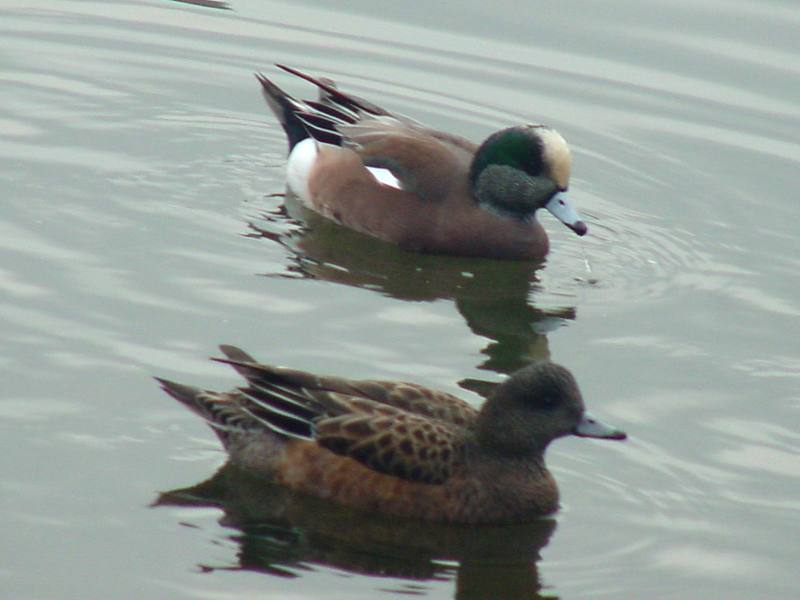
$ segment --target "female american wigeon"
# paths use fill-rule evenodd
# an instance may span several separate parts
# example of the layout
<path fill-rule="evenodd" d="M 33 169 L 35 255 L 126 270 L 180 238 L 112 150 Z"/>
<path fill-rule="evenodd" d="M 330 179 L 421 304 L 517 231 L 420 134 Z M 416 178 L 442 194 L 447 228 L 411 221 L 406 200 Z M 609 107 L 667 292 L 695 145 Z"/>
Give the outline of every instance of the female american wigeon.
<path fill-rule="evenodd" d="M 478 523 L 517 523 L 557 510 L 558 488 L 544 461 L 545 450 L 552 440 L 568 435 L 623 440 L 626 434 L 596 421 L 585 412 L 581 393 L 569 370 L 548 361 L 526 366 L 501 383 L 479 411 L 452 395 L 409 383 L 323 377 L 300 371 L 260 364 L 236 347 L 221 346 L 228 359 L 216 359 L 232 365 L 247 381 L 247 386 L 227 393 L 211 392 L 159 379 L 166 392 L 203 417 L 219 436 L 232 463 L 299 492 L 325 498 L 353 508 L 380 514 L 443 522 Z"/>
<path fill-rule="evenodd" d="M 547 235 L 534 213 L 544 207 L 580 236 L 585 234 L 588 228 L 571 206 L 567 196 L 571 167 L 570 149 L 560 134 L 547 126 L 527 124 L 507 128 L 490 135 L 480 146 L 460 137 L 428 128 L 409 118 L 393 114 L 365 100 L 339 91 L 330 79 L 318 79 L 283 65 L 276 66 L 319 87 L 320 101 L 298 101 L 262 75 L 257 75 L 266 100 L 287 134 L 290 151 L 287 168 L 287 187 L 309 208 L 348 227 L 413 251 L 509 259 L 543 259 L 549 250 Z"/>

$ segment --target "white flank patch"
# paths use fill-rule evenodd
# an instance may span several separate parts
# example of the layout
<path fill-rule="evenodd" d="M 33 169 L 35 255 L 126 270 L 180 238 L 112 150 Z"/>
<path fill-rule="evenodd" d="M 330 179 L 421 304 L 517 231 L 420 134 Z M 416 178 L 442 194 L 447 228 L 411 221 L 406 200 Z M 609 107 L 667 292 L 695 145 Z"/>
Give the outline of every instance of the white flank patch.
<path fill-rule="evenodd" d="M 383 168 L 371 167 L 367 167 L 368 171 L 378 180 L 378 182 L 384 185 L 398 189 L 402 189 L 400 182 L 393 174 L 390 170 Z"/>
<path fill-rule="evenodd" d="M 317 143 L 311 138 L 307 138 L 296 144 L 290 153 L 287 164 L 287 184 L 289 189 L 300 198 L 303 203 L 310 207 L 311 200 L 308 185 L 308 181 L 311 170 L 318 154 Z"/>
<path fill-rule="evenodd" d="M 311 208 L 311 198 L 308 184 L 310 173 L 317 158 L 318 152 L 318 143 L 311 138 L 307 138 L 295 145 L 288 158 L 287 165 L 287 186 L 305 205 Z M 368 167 L 368 170 L 380 184 L 398 189 L 402 189 L 400 182 L 387 168 Z"/>

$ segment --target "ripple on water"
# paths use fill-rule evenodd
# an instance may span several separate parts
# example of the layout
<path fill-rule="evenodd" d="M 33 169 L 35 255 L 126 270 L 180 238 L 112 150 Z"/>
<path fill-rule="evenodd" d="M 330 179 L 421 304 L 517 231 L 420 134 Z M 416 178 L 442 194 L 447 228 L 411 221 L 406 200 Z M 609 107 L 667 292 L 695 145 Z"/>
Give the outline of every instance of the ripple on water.
<path fill-rule="evenodd" d="M 386 3 L 386 13 L 365 15 L 303 2 L 240 3 L 224 13 L 173 3 L 69 3 L 5 10 L 0 29 L 4 39 L 0 150 L 8 180 L 20 193 L 5 200 L 0 244 L 9 260 L 0 270 L 0 311 L 10 348 L 0 362 L 20 390 L 0 403 L 0 411 L 27 444 L 29 427 L 43 432 L 15 464 L 33 476 L 56 460 L 34 451 L 42 439 L 62 450 L 81 450 L 92 485 L 81 491 L 71 470 L 36 494 L 52 513 L 71 515 L 59 495 L 96 507 L 96 468 L 116 487 L 109 496 L 121 518 L 131 519 L 132 480 L 150 491 L 165 454 L 179 460 L 221 460 L 220 449 L 206 431 L 196 439 L 168 428 L 150 448 L 156 458 L 141 472 L 143 447 L 126 456 L 124 438 L 108 437 L 109 422 L 75 417 L 77 435 L 59 433 L 73 411 L 114 412 L 113 425 L 130 431 L 144 406 L 136 384 L 168 369 L 219 381 L 221 370 L 201 358 L 231 335 L 246 338 L 283 361 L 327 364 L 331 371 L 413 373 L 448 390 L 471 368 L 487 326 L 479 289 L 454 311 L 451 290 L 486 286 L 475 266 L 436 270 L 446 260 L 420 260 L 396 277 L 411 282 L 392 297 L 382 283 L 398 254 L 381 254 L 358 293 L 318 283 L 252 276 L 300 272 L 279 236 L 302 225 L 286 219 L 263 224 L 277 237 L 246 240 L 248 221 L 276 205 L 262 195 L 282 191 L 284 136 L 259 98 L 252 71 L 280 61 L 339 78 L 343 88 L 473 141 L 512 123 L 539 121 L 556 126 L 571 144 L 575 160 L 571 193 L 591 229 L 582 241 L 544 214 L 554 249 L 536 284 L 520 292 L 531 303 L 571 307 L 562 318 L 572 320 L 591 303 L 644 308 L 645 318 L 609 319 L 613 331 L 580 346 L 556 333 L 560 354 L 583 351 L 597 374 L 618 356 L 645 355 L 633 377 L 608 384 L 632 396 L 602 406 L 632 427 L 626 445 L 559 441 L 549 457 L 565 499 L 558 532 L 544 552 L 542 570 L 558 595 L 640 597 L 734 595 L 771 589 L 775 564 L 784 567 L 774 580 L 794 592 L 792 524 L 797 521 L 797 394 L 791 390 L 799 371 L 790 343 L 800 310 L 796 293 L 796 205 L 779 197 L 797 173 L 797 108 L 783 91 L 796 73 L 796 10 L 771 3 L 713 1 L 709 4 L 664 2 L 626 4 L 624 13 L 586 2 L 528 19 L 472 4 L 436 24 L 422 10 L 409 22 L 403 3 Z M 123 573 L 130 548 L 103 534 L 82 527 L 86 551 L 102 551 L 111 573 Z M 57 580 L 81 588 L 79 553 L 37 546 L 35 562 L 63 569 Z M 145 557 L 176 538 L 151 527 L 158 517 L 147 514 L 140 538 L 120 537 Z M 426 279 L 448 279 L 423 299 L 448 298 L 437 304 L 412 303 Z M 504 336 L 539 320 L 527 314 L 500 322 Z M 111 578 L 108 588 L 141 595 L 140 583 Z M 257 585 L 304 594 L 300 587 L 263 577 Z M 59 401 L 49 396 L 54 379 L 72 386 Z M 179 574 L 197 558 L 169 552 Z M 23 548 L 16 571 L 37 579 Z M 137 569 L 163 581 L 166 563 Z M 216 541 L 232 556 L 240 549 L 222 532 Z M 300 571 L 325 591 L 330 582 L 301 566 Z M 365 586 L 361 578 L 336 575 L 336 585 Z M 298 95 L 307 88 L 287 76 L 279 82 Z M 247 577 L 223 577 L 232 596 Z M 708 319 L 687 322 L 684 301 Z M 703 578 L 713 583 L 697 592 L 691 586 Z M 25 531 L 26 540 L 44 539 L 39 531 Z M 526 350 L 523 358 L 549 353 Z M 665 387 L 652 393 L 656 377 Z"/>

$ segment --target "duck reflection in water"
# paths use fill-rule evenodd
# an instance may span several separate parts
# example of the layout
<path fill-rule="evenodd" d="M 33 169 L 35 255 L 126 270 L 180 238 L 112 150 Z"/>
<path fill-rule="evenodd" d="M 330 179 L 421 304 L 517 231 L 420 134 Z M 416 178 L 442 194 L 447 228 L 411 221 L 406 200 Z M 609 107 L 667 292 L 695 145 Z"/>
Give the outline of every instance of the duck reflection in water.
<path fill-rule="evenodd" d="M 542 597 L 537 565 L 541 549 L 546 546 L 556 527 L 555 518 L 543 517 L 521 525 L 475 526 L 428 524 L 421 528 L 417 522 L 365 514 L 271 484 L 231 464 L 226 464 L 210 479 L 194 486 L 162 493 L 154 506 L 216 507 L 223 511 L 222 525 L 237 531 L 229 537 L 238 545 L 238 565 L 200 565 L 204 571 L 229 570 L 248 570 L 286 578 L 300 577 L 315 565 L 381 578 L 375 586 L 387 590 L 386 577 L 400 579 L 395 583 L 397 592 L 419 594 L 426 583 L 455 579 L 456 597 L 464 600 L 494 598 L 531 600 Z"/>
<path fill-rule="evenodd" d="M 249 223 L 248 237 L 276 242 L 288 251 L 291 263 L 286 273 L 266 276 L 316 279 L 375 291 L 403 301 L 429 302 L 442 299 L 452 300 L 472 332 L 491 341 L 483 351 L 487 358 L 480 368 L 504 374 L 508 374 L 535 360 L 548 360 L 550 356 L 546 333 L 577 316 L 573 305 L 544 310 L 532 306 L 530 298 L 538 288 L 537 270 L 543 263 L 539 261 L 515 261 L 427 255 L 403 251 L 395 246 L 345 228 L 306 209 L 289 197 L 281 206 L 263 216 L 265 221 Z M 485 395 L 481 381 L 464 381 L 463 386 Z"/>

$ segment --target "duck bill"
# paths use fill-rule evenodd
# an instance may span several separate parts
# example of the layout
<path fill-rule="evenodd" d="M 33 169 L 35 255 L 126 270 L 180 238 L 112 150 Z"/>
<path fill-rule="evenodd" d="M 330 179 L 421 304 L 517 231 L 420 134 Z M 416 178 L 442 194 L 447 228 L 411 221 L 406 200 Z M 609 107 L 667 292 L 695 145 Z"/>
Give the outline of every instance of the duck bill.
<path fill-rule="evenodd" d="M 545 204 L 545 208 L 558 219 L 578 235 L 582 236 L 586 234 L 588 230 L 587 225 L 580 218 L 577 212 L 572 205 L 566 192 L 558 192 Z"/>
<path fill-rule="evenodd" d="M 623 440 L 627 437 L 626 433 L 602 422 L 593 417 L 590 413 L 585 412 L 581 420 L 575 428 L 573 434 L 579 437 L 587 437 L 603 439 L 619 440 Z"/>

